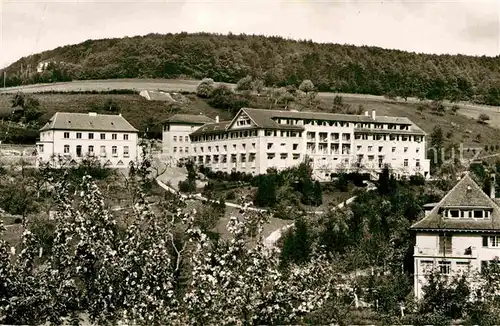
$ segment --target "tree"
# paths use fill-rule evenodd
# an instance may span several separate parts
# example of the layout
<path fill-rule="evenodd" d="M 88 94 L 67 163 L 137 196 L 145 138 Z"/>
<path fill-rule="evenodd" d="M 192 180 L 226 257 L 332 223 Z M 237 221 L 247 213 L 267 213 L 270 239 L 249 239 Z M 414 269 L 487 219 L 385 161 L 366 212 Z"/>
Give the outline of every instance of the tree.
<path fill-rule="evenodd" d="M 198 96 L 202 98 L 210 98 L 215 87 L 215 84 L 212 78 L 204 78 L 197 87 L 196 91 L 197 95 Z"/>
<path fill-rule="evenodd" d="M 307 94 L 314 91 L 315 89 L 314 85 L 311 80 L 303 80 L 299 87 L 299 90 L 306 93 Z"/>
<path fill-rule="evenodd" d="M 308 105 L 312 105 L 311 104 L 314 100 L 315 99 L 317 94 L 316 95 L 314 84 L 309 80 L 303 80 L 298 89 L 306 94 L 306 100 Z"/>
<path fill-rule="evenodd" d="M 314 202 L 316 206 L 320 206 L 323 202 L 322 188 L 320 182 L 318 181 L 317 180 L 314 184 Z"/>
<path fill-rule="evenodd" d="M 481 113 L 478 118 L 478 122 L 483 124 L 488 123 L 486 122 L 490 120 L 490 118 L 487 114 L 483 113 Z"/>
<path fill-rule="evenodd" d="M 227 85 L 222 84 L 219 85 L 213 90 L 211 99 L 208 102 L 208 104 L 216 108 L 230 111 L 231 113 L 235 113 L 243 107 L 248 106 L 248 100 L 244 99 L 240 99 Z"/>
<path fill-rule="evenodd" d="M 185 164 L 188 173 L 187 178 L 187 179 L 183 181 L 179 181 L 179 190 L 186 193 L 193 192 L 196 190 L 196 181 L 197 175 L 194 166 L 193 162 L 189 161 Z"/>
<path fill-rule="evenodd" d="M 117 102 L 111 98 L 107 98 L 104 103 L 103 105 L 103 109 L 106 111 L 113 112 L 119 112 L 120 110 L 120 108 Z"/>
<path fill-rule="evenodd" d="M 440 167 L 443 162 L 442 161 L 442 157 L 441 153 L 443 148 L 444 142 L 444 136 L 441 127 L 437 126 L 435 126 L 430 136 L 430 142 L 431 148 L 428 150 L 432 150 L 433 152 L 434 157 L 431 158 L 431 164 L 434 164 Z"/>
<path fill-rule="evenodd" d="M 254 202 L 256 206 L 263 207 L 273 207 L 276 203 L 276 184 L 273 179 L 273 175 L 262 176 L 264 177 L 260 180 Z"/>
<path fill-rule="evenodd" d="M 252 90 L 252 84 L 253 80 L 251 76 L 246 76 L 238 81 L 236 86 L 236 90 L 239 91 L 243 91 Z"/>
<path fill-rule="evenodd" d="M 310 233 L 309 228 L 307 224 L 303 219 L 304 218 L 300 218 L 295 221 L 294 228 L 290 230 L 284 235 L 281 256 L 282 263 L 286 266 L 291 263 L 299 264 L 303 264 L 307 262 L 311 253 L 312 242 Z"/>
<path fill-rule="evenodd" d="M 390 169 L 388 165 L 385 165 L 380 174 L 379 177 L 377 189 L 380 194 L 383 195 L 387 195 L 395 191 L 397 186 L 396 182 L 393 175 L 391 173 Z"/>
<path fill-rule="evenodd" d="M 13 108 L 17 107 L 21 107 L 23 110 L 21 117 L 15 111 L 11 119 L 16 122 L 21 122 L 27 124 L 35 122 L 43 115 L 43 111 L 40 110 L 40 103 L 37 98 L 30 95 L 25 95 L 24 93 L 18 92 L 13 97 L 11 101 Z"/>
<path fill-rule="evenodd" d="M 264 82 L 260 79 L 254 79 L 252 82 L 252 89 L 258 93 L 256 94 L 260 94 L 263 91 L 264 87 Z"/>

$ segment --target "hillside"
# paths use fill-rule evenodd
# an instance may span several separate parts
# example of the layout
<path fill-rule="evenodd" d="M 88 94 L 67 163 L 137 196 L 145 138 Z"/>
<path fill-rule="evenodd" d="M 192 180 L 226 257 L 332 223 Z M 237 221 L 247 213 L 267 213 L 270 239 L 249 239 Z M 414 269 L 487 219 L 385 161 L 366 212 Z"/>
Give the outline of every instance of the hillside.
<path fill-rule="evenodd" d="M 232 118 L 232 112 L 215 108 L 209 105 L 206 99 L 199 98 L 194 94 L 183 94 L 183 102 L 174 105 L 156 101 L 149 101 L 136 94 L 105 94 L 75 93 L 36 93 L 32 95 L 40 101 L 40 110 L 45 113 L 39 118 L 39 123 L 44 124 L 56 111 L 77 112 L 92 112 L 109 113 L 107 109 L 110 103 L 128 120 L 137 128 L 144 132 L 148 128 L 152 137 L 161 137 L 161 122 L 176 113 L 186 113 L 197 114 L 202 113 L 211 117 L 220 116 L 221 120 Z M 452 144 L 458 146 L 484 148 L 486 144 L 491 150 L 487 153 L 496 153 L 500 147 L 500 136 L 497 129 L 487 124 L 481 124 L 476 121 L 477 116 L 469 109 L 460 109 L 454 114 L 448 106 L 443 115 L 436 114 L 428 107 L 424 110 L 418 110 L 418 106 L 423 103 L 407 103 L 397 102 L 368 97 L 354 96 L 343 96 L 343 105 L 351 111 L 356 110 L 370 110 L 375 109 L 378 115 L 405 116 L 412 120 L 425 131 L 430 134 L 436 126 L 440 126 L 443 131 L 445 147 Z M 273 99 L 265 95 L 258 96 L 246 94 L 245 99 L 250 107 L 266 109 L 283 109 L 284 104 L 275 104 Z M 306 107 L 296 103 L 290 103 L 289 108 L 304 110 L 331 112 L 340 112 L 332 104 L 333 98 L 321 95 L 317 104 L 311 107 Z M 13 138 L 10 142 L 34 143 L 38 133 L 34 130 L 26 130 L 18 129 L 17 132 L 24 137 Z M 0 94 L 0 108 L 9 107 L 13 94 Z M 0 122 L 0 140 L 6 142 L 4 137 L 8 127 Z M 497 126 L 500 120 L 499 115 L 491 114 L 491 124 Z M 16 130 L 10 127 L 9 133 L 11 137 Z"/>
<path fill-rule="evenodd" d="M 61 47 L 21 59 L 5 69 L 7 73 L 7 86 L 44 82 L 82 79 L 147 78 L 197 78 L 210 77 L 217 81 L 234 82 L 247 75 L 261 78 L 267 86 L 297 84 L 306 79 L 311 79 L 320 91 L 374 94 L 395 94 L 404 97 L 412 96 L 433 99 L 472 100 L 478 103 L 500 105 L 500 57 L 476 57 L 460 55 L 428 55 L 373 47 L 332 44 L 320 44 L 309 41 L 297 41 L 276 37 L 242 35 L 194 34 L 181 33 L 164 35 L 156 34 L 118 39 L 89 40 L 79 44 Z M 37 64 L 43 60 L 56 61 L 41 73 L 35 73 Z"/>

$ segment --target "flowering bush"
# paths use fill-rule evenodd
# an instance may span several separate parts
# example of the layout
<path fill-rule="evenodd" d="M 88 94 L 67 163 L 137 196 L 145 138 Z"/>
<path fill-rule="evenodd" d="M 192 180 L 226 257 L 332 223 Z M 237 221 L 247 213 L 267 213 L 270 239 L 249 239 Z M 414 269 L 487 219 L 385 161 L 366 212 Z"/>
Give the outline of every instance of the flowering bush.
<path fill-rule="evenodd" d="M 291 265 L 284 272 L 280 267 L 279 256 L 274 250 L 264 247 L 262 239 L 262 227 L 266 220 L 266 216 L 245 211 L 242 218 L 231 217 L 228 225 L 229 239 L 212 240 L 194 224 L 195 212 L 184 214 L 185 201 L 179 197 L 170 198 L 164 207 L 164 214 L 155 214 L 145 200 L 144 185 L 148 173 L 137 173 L 149 169 L 147 158 L 132 169 L 127 182 L 133 198 L 133 222 L 123 223 L 107 210 L 103 196 L 91 177 L 84 175 L 76 193 L 67 178 L 47 180 L 53 183 L 53 194 L 59 206 L 54 223 L 55 230 L 50 253 L 44 253 L 37 236 L 31 232 L 29 222 L 23 235 L 22 250 L 13 256 L 5 242 L 0 240 L 0 310 L 1 322 L 9 324 L 79 323 L 85 315 L 92 324 L 167 324 L 171 325 L 202 324 L 241 324 L 298 322 L 306 314 L 322 306 L 334 288 L 337 275 L 333 264 L 316 252 L 310 262 L 300 266 Z"/>

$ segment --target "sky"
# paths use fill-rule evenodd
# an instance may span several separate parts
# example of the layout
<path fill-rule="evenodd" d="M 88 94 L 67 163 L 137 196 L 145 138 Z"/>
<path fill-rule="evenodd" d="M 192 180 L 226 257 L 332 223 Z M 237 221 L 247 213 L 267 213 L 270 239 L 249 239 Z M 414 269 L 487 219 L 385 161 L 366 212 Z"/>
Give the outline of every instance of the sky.
<path fill-rule="evenodd" d="M 276 35 L 297 39 L 309 39 L 319 42 L 376 46 L 418 52 L 500 56 L 500 0 L 454 1 L 410 1 L 394 0 L 382 1 L 364 0 L 339 1 L 329 0 L 298 1 L 286 0 L 228 0 L 168 1 L 64 0 L 40 1 L 0 0 L 0 69 L 22 57 L 60 46 L 79 43 L 91 39 L 143 35 L 151 33 L 202 32 Z"/>

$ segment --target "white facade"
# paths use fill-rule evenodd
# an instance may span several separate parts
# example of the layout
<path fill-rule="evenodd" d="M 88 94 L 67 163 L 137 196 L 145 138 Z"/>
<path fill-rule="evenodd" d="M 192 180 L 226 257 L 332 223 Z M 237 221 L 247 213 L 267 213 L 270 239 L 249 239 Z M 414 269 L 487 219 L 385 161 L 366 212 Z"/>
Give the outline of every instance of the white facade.
<path fill-rule="evenodd" d="M 416 233 L 416 241 L 414 249 L 414 287 L 415 295 L 418 300 L 422 299 L 424 295 L 423 288 L 426 282 L 428 274 L 434 270 L 444 275 L 454 276 L 466 273 L 472 285 L 477 284 L 478 274 L 492 261 L 500 257 L 500 210 L 496 200 L 488 197 L 467 174 L 439 203 L 434 204 L 432 210 L 428 211 L 423 219 L 412 226 Z"/>
<path fill-rule="evenodd" d="M 331 174 L 341 169 L 370 173 L 379 172 L 387 163 L 392 169 L 393 173 L 399 176 L 419 174 L 429 178 L 429 161 L 425 157 L 425 133 L 406 118 L 376 117 L 374 112 L 369 116 L 326 114 L 319 114 L 311 112 L 294 112 L 250 109 L 242 109 L 232 121 L 205 125 L 190 136 L 191 144 L 187 154 L 185 147 L 180 155 L 191 158 L 198 165 L 202 164 L 216 171 L 230 172 L 234 170 L 254 174 L 265 174 L 268 168 L 284 169 L 299 164 L 307 157 L 312 161 L 314 177 L 320 180 L 329 180 Z M 165 148 L 172 148 L 167 141 Z"/>
<path fill-rule="evenodd" d="M 195 115 L 179 114 L 173 116 L 164 123 L 162 136 L 163 150 L 163 157 L 170 163 L 175 164 L 181 160 L 190 156 L 192 150 L 191 143 L 190 134 L 194 132 L 206 123 L 214 122 L 215 121 L 205 116 Z M 218 117 L 214 120 L 218 122 Z"/>
<path fill-rule="evenodd" d="M 138 157 L 138 133 L 133 127 L 126 130 L 116 130 L 116 128 L 110 128 L 110 130 L 102 130 L 90 128 L 86 130 L 81 129 L 65 128 L 60 126 L 50 127 L 43 127 L 40 133 L 40 140 L 36 143 L 37 151 L 37 165 L 41 162 L 51 162 L 55 168 L 60 160 L 65 163 L 78 162 L 84 158 L 90 156 L 98 158 L 101 163 L 109 167 L 120 168 L 124 168 L 128 167 L 131 161 L 136 161 Z M 92 118 L 103 119 L 103 115 L 88 113 Z M 81 119 L 82 114 L 74 114 L 74 120 Z M 118 120 L 124 119 L 120 116 L 113 116 Z M 104 115 L 109 119 L 110 115 Z"/>

